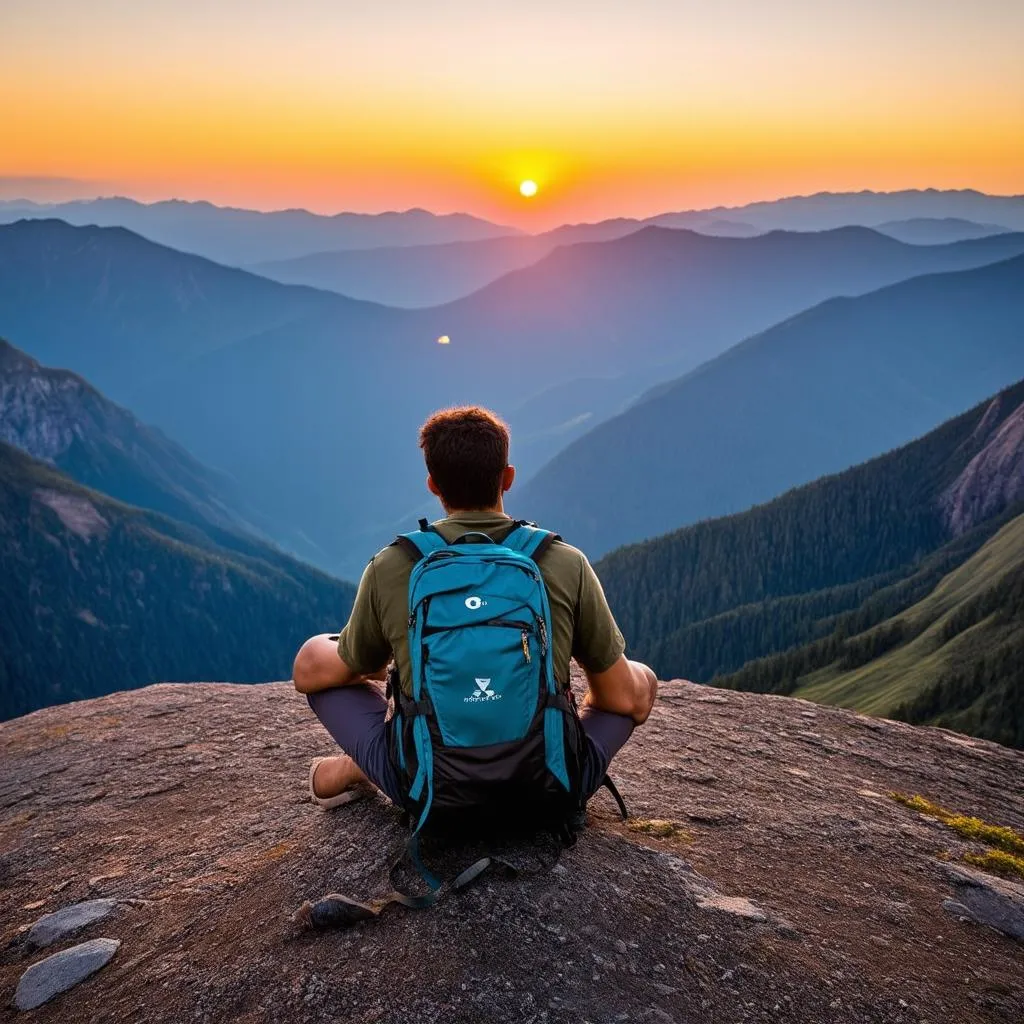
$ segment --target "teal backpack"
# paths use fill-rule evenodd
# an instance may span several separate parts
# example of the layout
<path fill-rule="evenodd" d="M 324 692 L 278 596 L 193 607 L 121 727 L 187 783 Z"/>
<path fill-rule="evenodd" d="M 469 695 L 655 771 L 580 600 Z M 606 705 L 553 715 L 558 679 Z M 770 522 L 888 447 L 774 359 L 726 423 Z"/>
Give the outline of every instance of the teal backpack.
<path fill-rule="evenodd" d="M 404 857 L 391 870 L 393 893 L 367 904 L 335 892 L 298 910 L 296 920 L 315 928 L 345 925 L 375 917 L 392 904 L 425 909 L 438 901 L 442 883 L 424 866 L 417 843 L 424 826 L 447 824 L 460 838 L 484 838 L 492 831 L 552 832 L 561 844 L 570 845 L 583 822 L 582 768 L 584 736 L 571 691 L 555 682 L 550 644 L 551 620 L 547 592 L 536 561 L 558 536 L 519 520 L 500 544 L 484 533 L 468 533 L 450 544 L 423 519 L 418 530 L 395 539 L 414 562 L 409 585 L 408 639 L 412 666 L 411 699 L 405 695 L 394 671 L 388 681 L 395 708 L 388 730 L 389 753 L 398 773 L 413 833 L 406 852 L 430 891 L 426 896 L 405 894 L 396 876 Z M 461 889 L 495 863 L 513 875 L 519 868 L 499 856 L 485 856 L 451 880 L 450 889 Z M 627 808 L 607 775 L 601 784 L 610 790 L 625 820 Z"/>
<path fill-rule="evenodd" d="M 550 646 L 551 618 L 547 592 L 536 561 L 558 536 L 519 520 L 500 544 L 483 533 L 467 533 L 450 544 L 423 519 L 419 530 L 401 536 L 395 541 L 415 562 L 409 582 L 408 641 L 412 667 L 411 700 L 394 685 L 395 710 L 390 733 L 391 755 L 403 783 L 413 836 L 409 850 L 418 869 L 433 890 L 441 884 L 418 860 L 416 839 L 427 823 L 447 822 L 461 832 L 517 822 L 566 834 L 581 815 L 582 730 L 570 690 L 556 683 Z"/>

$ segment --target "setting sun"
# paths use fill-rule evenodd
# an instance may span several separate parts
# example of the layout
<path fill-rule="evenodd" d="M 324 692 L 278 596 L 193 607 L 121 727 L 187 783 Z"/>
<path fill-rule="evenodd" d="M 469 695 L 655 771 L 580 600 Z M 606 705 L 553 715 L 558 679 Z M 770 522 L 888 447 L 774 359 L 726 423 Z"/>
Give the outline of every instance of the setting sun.
<path fill-rule="evenodd" d="M 538 190 L 537 182 L 528 179 L 520 182 L 519 190 L 521 195 L 528 198 L 535 196 Z"/>

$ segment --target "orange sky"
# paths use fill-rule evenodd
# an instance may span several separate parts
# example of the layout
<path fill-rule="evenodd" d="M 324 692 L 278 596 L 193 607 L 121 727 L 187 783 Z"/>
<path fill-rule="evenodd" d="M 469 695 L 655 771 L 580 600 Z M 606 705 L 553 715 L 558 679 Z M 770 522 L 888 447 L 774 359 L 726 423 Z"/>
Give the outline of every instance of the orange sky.
<path fill-rule="evenodd" d="M 635 215 L 823 190 L 971 187 L 998 193 L 1024 193 L 1024 4 L 1002 0 L 862 0 L 857 6 L 764 0 L 522 1 L 506 5 L 455 0 L 367 2 L 347 0 L 147 0 L 3 0 L 0 11 L 0 196 L 58 197 L 118 192 L 149 200 L 174 196 L 261 208 L 303 206 L 323 212 L 427 207 L 440 212 L 463 210 L 529 227 L 618 215 Z M 527 201 L 516 190 L 523 176 L 538 180 L 540 194 Z"/>

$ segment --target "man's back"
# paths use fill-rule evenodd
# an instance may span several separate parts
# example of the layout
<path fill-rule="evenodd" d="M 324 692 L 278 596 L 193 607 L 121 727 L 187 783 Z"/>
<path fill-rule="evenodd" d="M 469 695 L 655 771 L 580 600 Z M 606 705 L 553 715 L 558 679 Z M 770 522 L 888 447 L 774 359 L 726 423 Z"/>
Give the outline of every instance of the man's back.
<path fill-rule="evenodd" d="M 325 633 L 306 641 L 295 660 L 294 681 L 328 731 L 348 756 L 314 761 L 310 773 L 311 797 L 326 808 L 346 799 L 353 786 L 367 779 L 425 823 L 436 795 L 438 807 L 503 808 L 512 800 L 533 812 L 541 806 L 577 821 L 579 809 L 602 783 L 611 759 L 650 713 L 657 687 L 653 671 L 624 657 L 624 643 L 592 567 L 580 550 L 556 541 L 543 550 L 529 542 L 540 538 L 524 529 L 512 539 L 513 520 L 505 514 L 503 497 L 513 485 L 516 470 L 508 461 L 510 437 L 507 426 L 489 410 L 474 406 L 445 409 L 431 416 L 420 431 L 429 491 L 439 498 L 449 517 L 435 524 L 436 535 L 407 537 L 418 551 L 439 551 L 436 533 L 451 545 L 465 533 L 480 532 L 490 539 L 483 552 L 470 552 L 471 540 L 440 557 L 413 559 L 405 542 L 379 551 L 363 574 L 349 622 L 338 638 Z M 494 559 L 496 599 L 508 584 L 525 615 L 521 621 L 463 621 L 462 612 L 478 608 L 471 590 L 459 602 L 452 596 L 469 577 L 444 569 L 486 562 L 488 549 Z M 501 698 L 481 706 L 463 688 L 472 658 L 472 680 L 485 686 L 511 655 L 515 661 Z M 396 694 L 397 713 L 388 716 L 388 705 L 376 685 L 392 657 L 397 662 L 403 693 Z M 573 656 L 584 669 L 589 689 L 579 710 L 564 693 Z M 543 593 L 523 552 L 539 550 L 536 560 L 544 585 Z M 517 555 L 495 556 L 492 545 L 507 540 Z M 521 574 L 518 588 L 505 569 L 518 564 Z M 509 644 L 508 626 L 515 626 L 522 644 Z M 472 634 L 472 642 L 465 632 L 472 625 L 495 627 Z M 409 658 L 410 626 L 415 630 L 414 658 Z M 479 712 L 464 722 L 462 712 L 471 705 Z M 417 605 L 410 609 L 411 580 Z M 432 611 L 444 619 L 428 623 Z"/>
<path fill-rule="evenodd" d="M 575 657 L 588 672 L 603 672 L 617 661 L 624 651 L 624 641 L 605 600 L 600 584 L 583 552 L 558 540 L 539 557 L 538 564 L 548 595 L 551 611 L 552 641 L 555 677 L 563 686 L 568 683 L 570 658 Z M 364 572 L 351 616 L 339 639 L 338 651 L 343 661 L 361 674 L 378 671 L 393 655 L 406 694 L 410 692 L 411 667 L 408 646 L 408 588 L 413 562 L 404 549 L 392 544 L 375 555 Z M 469 532 L 482 532 L 498 543 L 513 529 L 514 520 L 498 512 L 459 512 L 433 524 L 448 543 Z"/>

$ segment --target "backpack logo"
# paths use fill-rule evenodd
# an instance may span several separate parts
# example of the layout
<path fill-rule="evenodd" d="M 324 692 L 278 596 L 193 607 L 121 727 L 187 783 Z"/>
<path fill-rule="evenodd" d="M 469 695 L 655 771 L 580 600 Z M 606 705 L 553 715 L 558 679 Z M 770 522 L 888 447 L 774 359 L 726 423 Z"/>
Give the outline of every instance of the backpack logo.
<path fill-rule="evenodd" d="M 502 695 L 498 694 L 491 687 L 491 678 L 481 678 L 477 677 L 475 680 L 476 688 L 469 697 L 464 698 L 464 702 L 469 703 L 498 700 L 502 699 Z"/>
<path fill-rule="evenodd" d="M 467 608 L 471 610 L 477 610 L 486 605 L 486 601 L 479 597 L 474 595 L 466 598 L 464 603 Z"/>

